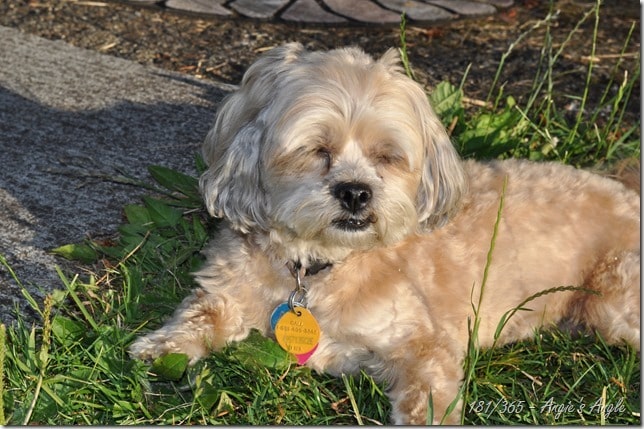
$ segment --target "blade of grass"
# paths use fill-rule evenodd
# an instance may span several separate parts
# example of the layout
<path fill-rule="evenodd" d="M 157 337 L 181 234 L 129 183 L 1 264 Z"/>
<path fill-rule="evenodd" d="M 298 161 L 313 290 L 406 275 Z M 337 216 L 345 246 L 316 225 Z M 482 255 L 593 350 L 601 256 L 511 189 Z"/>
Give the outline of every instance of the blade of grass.
<path fill-rule="evenodd" d="M 399 52 L 401 57 L 401 61 L 404 69 L 408 77 L 415 80 L 415 77 L 410 65 L 408 56 L 406 38 L 406 17 L 404 13 L 401 14 L 400 29 L 400 45 Z"/>
<path fill-rule="evenodd" d="M 475 306 L 473 302 L 472 303 L 474 318 L 473 325 L 468 317 L 468 346 L 464 363 L 465 371 L 465 375 L 459 393 L 449 406 L 443 419 L 455 408 L 459 400 L 467 397 L 469 385 L 473 378 L 476 364 L 479 358 L 478 335 L 478 331 L 480 323 L 480 310 L 486 285 L 490 267 L 492 263 L 492 257 L 495 247 L 503 209 L 508 177 L 506 176 L 504 180 L 499 201 L 499 204 L 488 251 L 479 293 L 478 301 Z M 466 407 L 463 405 L 461 413 L 461 425 L 464 421 Z M 474 286 L 472 289 L 472 298 L 474 291 Z"/>
<path fill-rule="evenodd" d="M 5 256 L 0 253 L 0 264 L 6 268 L 12 278 L 20 289 L 22 294 L 34 311 L 36 311 L 40 317 L 44 317 L 42 311 L 36 301 L 31 295 L 26 288 L 19 279 L 15 272 L 9 264 Z"/>
<path fill-rule="evenodd" d="M 6 424 L 5 420 L 4 409 L 4 394 L 5 390 L 4 386 L 5 372 L 5 366 L 6 344 L 6 328 L 4 324 L 0 323 L 0 425 L 4 426 Z"/>
<path fill-rule="evenodd" d="M 637 25 L 634 21 L 631 26 L 628 34 L 618 57 L 618 61 L 614 65 L 610 74 L 610 78 L 598 103 L 601 106 L 607 104 L 609 95 L 614 82 L 615 77 L 624 61 L 628 47 L 630 43 Z M 610 130 L 617 114 L 621 109 L 618 109 L 619 102 L 623 99 L 624 93 L 628 96 L 631 92 L 629 91 L 625 92 L 625 88 L 628 81 L 628 70 L 624 70 L 624 78 L 617 94 L 614 98 L 613 107 L 610 112 L 610 115 L 607 121 L 606 130 Z M 594 113 L 588 121 L 595 124 L 600 112 L 600 109 L 596 109 Z M 640 68 L 639 62 L 637 65 L 638 72 Z M 616 123 L 621 123 L 621 120 Z"/>
<path fill-rule="evenodd" d="M 553 43 L 550 28 L 554 19 L 550 20 L 544 19 L 546 26 L 546 33 L 544 37 L 542 56 L 547 62 L 547 66 L 543 76 L 538 72 L 535 76 L 533 86 L 530 92 L 530 97 L 525 107 L 526 115 L 530 112 L 531 108 L 542 92 L 543 85 L 547 84 L 544 103 L 540 107 L 539 112 L 544 116 L 546 125 L 548 124 L 555 108 L 554 101 L 551 95 L 555 94 L 553 77 L 554 67 L 564 53 L 569 44 L 573 40 L 573 36 L 578 33 L 582 26 L 595 11 L 596 6 L 585 13 L 576 23 L 572 30 L 568 33 L 566 37 L 560 44 L 556 52 L 552 54 Z M 559 12 L 552 12 L 553 3 L 551 1 L 551 14 L 556 18 Z"/>
<path fill-rule="evenodd" d="M 100 331 L 99 327 L 94 318 L 90 315 L 85 306 L 76 292 L 76 282 L 78 278 L 78 274 L 74 276 L 71 283 L 62 272 L 60 268 L 57 265 L 56 270 L 59 276 L 66 288 L 69 294 L 75 303 L 77 307 L 81 312 L 94 331 L 98 332 Z"/>
<path fill-rule="evenodd" d="M 342 374 L 342 379 L 344 383 L 352 408 L 354 412 L 354 415 L 359 426 L 364 426 L 359 408 L 358 408 L 354 393 L 349 381 L 348 377 L 344 374 Z"/>
<path fill-rule="evenodd" d="M 550 13 L 543 19 L 538 21 L 527 30 L 519 35 L 509 46 L 507 50 L 502 55 L 487 96 L 485 101 L 489 104 L 495 90 L 501 74 L 504 68 L 505 62 L 510 55 L 519 44 L 531 33 L 542 26 L 547 24 L 556 19 L 559 13 Z"/>
<path fill-rule="evenodd" d="M 567 144 L 571 144 L 578 136 L 578 131 L 579 127 L 582 122 L 584 112 L 590 91 L 591 85 L 592 75 L 594 67 L 594 61 L 589 61 L 586 75 L 586 79 L 582 97 L 576 119 L 573 125 L 573 128 L 568 135 L 568 139 Z M 591 58 L 595 57 L 597 42 L 599 23 L 599 13 L 602 0 L 596 0 L 595 7 L 591 11 L 595 16 L 591 47 Z"/>

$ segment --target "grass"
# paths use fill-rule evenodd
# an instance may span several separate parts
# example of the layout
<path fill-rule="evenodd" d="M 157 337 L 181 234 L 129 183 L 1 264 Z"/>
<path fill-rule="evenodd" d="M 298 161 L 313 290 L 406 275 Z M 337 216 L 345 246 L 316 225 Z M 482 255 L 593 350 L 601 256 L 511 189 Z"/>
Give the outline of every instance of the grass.
<path fill-rule="evenodd" d="M 335 379 L 298 366 L 273 342 L 255 333 L 248 339 L 187 368 L 185 356 L 172 354 L 149 365 L 128 358 L 127 347 L 138 334 L 156 328 L 194 285 L 190 274 L 203 262 L 199 252 L 218 225 L 205 214 L 197 189 L 197 178 L 205 166 L 197 157 L 193 176 L 160 167 L 149 167 L 154 183 L 143 183 L 151 192 L 140 204 L 124 207 L 126 218 L 115 241 L 77 243 L 57 248 L 58 255 L 83 262 L 86 268 L 73 276 L 59 271 L 61 288 L 39 303 L 23 288 L 23 293 L 41 319 L 30 325 L 17 314 L 17 323 L 0 329 L 0 424 L 17 425 L 214 424 L 386 424 L 390 407 L 382 387 L 366 375 Z M 467 424 L 640 424 L 640 356 L 629 347 L 610 347 L 594 336 L 573 337 L 561 331 L 536 332 L 533 340 L 488 350 L 470 349 L 466 361 L 466 379 L 461 394 L 465 403 L 463 421 Z M 497 87 L 490 89 L 490 106 L 468 111 L 463 105 L 463 88 L 443 81 L 429 97 L 449 130 L 459 151 L 466 157 L 489 158 L 523 157 L 538 160 L 554 160 L 584 167 L 605 167 L 627 157 L 640 157 L 639 124 L 625 124 L 623 117 L 640 72 L 639 67 L 623 75 L 614 74 L 597 106 L 590 108 L 587 91 L 574 97 L 584 107 L 571 119 L 557 104 L 554 66 L 566 47 L 566 40 L 556 46 L 548 30 L 553 18 L 549 16 L 537 25 L 546 28 L 542 64 L 537 68 L 532 93 L 521 105 Z M 599 1 L 582 19 L 598 21 L 600 8 Z M 3 257 L 0 262 L 19 285 L 20 281 Z M 584 78 L 588 87 L 594 66 L 589 63 Z M 523 36 L 501 58 L 499 74 L 507 57 Z M 470 321 L 474 335 L 477 320 Z"/>

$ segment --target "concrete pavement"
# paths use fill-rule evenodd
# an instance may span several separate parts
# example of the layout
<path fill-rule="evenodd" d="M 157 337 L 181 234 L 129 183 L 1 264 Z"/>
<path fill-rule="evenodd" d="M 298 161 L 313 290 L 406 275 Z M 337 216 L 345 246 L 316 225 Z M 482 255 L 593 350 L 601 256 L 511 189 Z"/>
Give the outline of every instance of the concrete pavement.
<path fill-rule="evenodd" d="M 212 122 L 216 102 L 232 88 L 70 46 L 62 41 L 50 41 L 0 26 L 0 202 L 0 250 L 32 295 L 42 298 L 46 292 L 63 286 L 54 269 L 62 260 L 48 251 L 61 245 L 114 232 L 122 220 L 122 207 L 128 203 L 136 203 L 148 191 L 109 180 L 122 174 L 138 178 L 146 178 L 148 165 L 162 165 L 193 174 L 193 158 Z M 25 312 L 26 305 L 19 288 L 5 268 L 0 266 L 0 321 L 12 321 L 12 311 L 18 304 Z"/>

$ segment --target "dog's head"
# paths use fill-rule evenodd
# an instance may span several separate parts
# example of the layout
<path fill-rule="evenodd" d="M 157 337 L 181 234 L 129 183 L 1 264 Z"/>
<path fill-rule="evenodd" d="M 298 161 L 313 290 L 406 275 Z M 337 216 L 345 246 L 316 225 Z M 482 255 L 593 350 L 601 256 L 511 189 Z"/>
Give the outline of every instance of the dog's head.
<path fill-rule="evenodd" d="M 223 101 L 214 126 L 205 140 L 203 152 L 209 167 L 199 182 L 210 214 L 229 220 L 234 228 L 244 232 L 264 232 L 270 241 L 293 249 L 293 258 L 312 257 L 334 261 L 353 249 L 365 249 L 380 243 L 389 245 L 420 229 L 440 225 L 453 213 L 463 192 L 465 184 L 462 167 L 448 136 L 430 106 L 422 88 L 403 73 L 396 50 L 390 50 L 377 62 L 360 50 L 352 48 L 321 52 L 306 52 L 300 44 L 289 44 L 267 52 L 247 70 L 239 90 Z"/>

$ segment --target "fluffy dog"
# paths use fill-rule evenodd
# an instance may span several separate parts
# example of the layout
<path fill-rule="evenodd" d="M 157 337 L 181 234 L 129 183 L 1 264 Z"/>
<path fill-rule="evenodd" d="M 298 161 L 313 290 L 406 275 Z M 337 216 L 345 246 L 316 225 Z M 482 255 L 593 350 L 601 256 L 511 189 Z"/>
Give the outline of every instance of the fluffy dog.
<path fill-rule="evenodd" d="M 300 44 L 290 44 L 269 51 L 249 68 L 238 91 L 224 101 L 202 150 L 209 167 L 199 181 L 209 213 L 227 222 L 206 252 L 207 262 L 195 276 L 199 286 L 162 328 L 137 340 L 130 349 L 133 355 L 147 360 L 171 352 L 188 354 L 192 363 L 231 342 L 243 340 L 253 328 L 272 336 L 270 321 L 273 310 L 296 292 L 322 329 L 319 344 L 305 364 L 320 372 L 353 374 L 362 369 L 387 384 L 394 423 L 425 424 L 430 393 L 436 422 L 459 423 L 460 404 L 449 415 L 443 415 L 456 396 L 463 376 L 462 362 L 468 343 L 468 320 L 474 320 L 473 308 L 479 305 L 478 345 L 489 348 L 501 317 L 530 297 L 545 291 L 510 318 L 496 345 L 531 337 L 537 328 L 568 320 L 596 329 L 608 343 L 627 342 L 640 349 L 640 196 L 616 181 L 555 163 L 539 164 L 516 160 L 481 162 L 460 160 L 421 87 L 403 74 L 396 51 L 391 50 L 377 60 L 354 48 L 308 53 Z M 481 285 L 496 220 L 499 224 L 486 283 Z M 558 286 L 576 286 L 594 291 L 574 289 L 552 292 Z"/>

